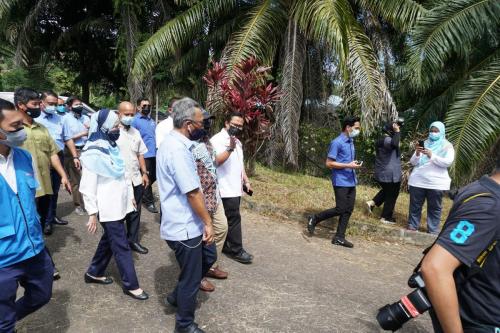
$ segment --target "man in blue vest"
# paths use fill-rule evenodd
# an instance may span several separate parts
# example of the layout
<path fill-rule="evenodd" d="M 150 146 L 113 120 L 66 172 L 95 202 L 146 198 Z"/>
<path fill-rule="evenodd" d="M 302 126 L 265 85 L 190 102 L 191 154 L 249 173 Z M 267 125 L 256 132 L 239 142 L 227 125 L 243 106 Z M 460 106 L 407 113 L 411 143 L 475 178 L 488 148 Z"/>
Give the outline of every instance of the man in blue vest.
<path fill-rule="evenodd" d="M 31 155 L 25 150 L 18 148 L 25 141 L 27 136 L 23 126 L 23 114 L 15 109 L 14 105 L 0 98 L 0 287 L 0 332 L 10 333 L 15 331 L 15 323 L 44 305 L 51 299 L 54 267 L 45 249 L 41 228 L 35 202 L 35 195 L 38 184 L 36 179 Z M 18 285 L 24 287 L 24 296 L 15 301 Z"/>

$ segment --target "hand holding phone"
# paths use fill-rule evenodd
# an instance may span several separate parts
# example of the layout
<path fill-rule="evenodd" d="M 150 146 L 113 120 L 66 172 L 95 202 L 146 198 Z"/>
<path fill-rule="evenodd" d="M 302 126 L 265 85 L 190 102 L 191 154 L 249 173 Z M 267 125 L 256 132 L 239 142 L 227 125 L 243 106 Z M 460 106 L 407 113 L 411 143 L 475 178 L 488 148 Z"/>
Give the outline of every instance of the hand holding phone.
<path fill-rule="evenodd" d="M 424 140 L 418 140 L 418 146 L 422 148 L 425 148 L 424 144 Z"/>
<path fill-rule="evenodd" d="M 247 195 L 252 196 L 253 194 L 253 190 L 248 188 L 246 185 L 247 184 L 243 184 L 243 190 Z"/>
<path fill-rule="evenodd" d="M 363 165 L 363 161 L 357 161 L 356 159 L 355 163 L 360 167 Z"/>

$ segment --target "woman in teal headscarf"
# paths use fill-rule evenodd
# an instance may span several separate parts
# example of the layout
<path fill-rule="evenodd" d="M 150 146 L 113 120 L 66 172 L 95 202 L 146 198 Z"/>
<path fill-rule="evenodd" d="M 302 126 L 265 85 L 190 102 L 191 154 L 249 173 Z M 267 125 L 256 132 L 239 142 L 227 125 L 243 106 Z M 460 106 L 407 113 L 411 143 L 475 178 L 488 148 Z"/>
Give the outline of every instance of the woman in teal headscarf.
<path fill-rule="evenodd" d="M 114 257 L 120 273 L 124 293 L 138 300 L 146 300 L 149 296 L 139 286 L 131 251 L 126 235 L 124 221 L 126 214 L 134 210 L 135 206 L 132 184 L 125 177 L 125 166 L 116 143 L 120 133 L 118 126 L 120 118 L 114 113 L 107 109 L 103 109 L 92 116 L 89 132 L 89 138 L 81 154 L 82 172 L 80 188 L 89 216 L 88 229 L 91 234 L 96 232 L 98 219 L 104 231 L 91 263 L 84 277 L 86 283 L 109 284 L 114 281 L 105 275 L 105 271 L 112 256 Z"/>
<path fill-rule="evenodd" d="M 428 138 L 424 143 L 424 147 L 417 146 L 410 162 L 414 167 L 409 179 L 410 195 L 410 202 L 408 226 L 408 230 L 418 230 L 420 224 L 422 209 L 425 200 L 427 200 L 427 232 L 435 234 L 439 233 L 442 205 L 443 191 L 450 190 L 451 179 L 448 173 L 448 168 L 453 164 L 455 153 L 452 144 L 446 140 L 446 136 L 445 125 L 441 122 L 437 121 L 430 124 Z"/>

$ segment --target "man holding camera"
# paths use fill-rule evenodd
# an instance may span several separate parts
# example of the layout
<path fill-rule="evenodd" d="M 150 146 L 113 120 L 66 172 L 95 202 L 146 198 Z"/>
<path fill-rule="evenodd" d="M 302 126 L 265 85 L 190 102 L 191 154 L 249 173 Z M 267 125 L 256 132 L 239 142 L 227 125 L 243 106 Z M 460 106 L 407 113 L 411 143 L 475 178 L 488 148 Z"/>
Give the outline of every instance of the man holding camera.
<path fill-rule="evenodd" d="M 479 180 L 467 186 L 460 191 L 456 198 L 447 220 L 437 240 L 423 260 L 421 270 L 425 283 L 428 296 L 433 306 L 432 313 L 434 327 L 436 332 L 456 333 L 463 332 L 496 333 L 500 332 L 500 246 L 499 242 L 500 236 L 500 155 L 497 161 L 495 173 L 490 177 L 484 176 Z"/>
<path fill-rule="evenodd" d="M 309 217 L 307 226 L 310 236 L 314 233 L 315 228 L 318 223 L 322 221 L 335 216 L 339 216 L 339 221 L 336 234 L 332 240 L 332 244 L 352 248 L 353 244 L 345 239 L 345 235 L 349 219 L 353 211 L 355 203 L 357 178 L 354 170 L 361 168 L 362 162 L 356 161 L 355 157 L 354 138 L 360 134 L 360 118 L 348 116 L 343 120 L 342 127 L 342 133 L 331 142 L 326 162 L 326 166 L 333 171 L 331 177 L 335 195 L 336 207 L 331 209 L 326 210 L 318 214 Z"/>

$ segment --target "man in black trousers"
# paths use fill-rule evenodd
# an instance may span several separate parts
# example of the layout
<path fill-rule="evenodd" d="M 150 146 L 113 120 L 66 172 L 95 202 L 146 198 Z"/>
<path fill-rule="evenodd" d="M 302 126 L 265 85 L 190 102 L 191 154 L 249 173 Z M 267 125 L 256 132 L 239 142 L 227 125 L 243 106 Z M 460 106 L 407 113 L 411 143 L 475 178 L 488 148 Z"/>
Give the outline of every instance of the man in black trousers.
<path fill-rule="evenodd" d="M 336 234 L 331 242 L 336 245 L 352 248 L 353 244 L 345 239 L 345 234 L 349 220 L 355 206 L 356 188 L 357 180 L 355 170 L 360 168 L 362 163 L 355 160 L 355 151 L 353 139 L 359 135 L 360 131 L 360 119 L 357 117 L 347 117 L 343 120 L 342 127 L 342 133 L 330 143 L 326 166 L 332 170 L 332 183 L 335 195 L 336 207 L 331 209 L 326 210 L 318 214 L 309 217 L 307 227 L 310 234 L 313 234 L 317 224 L 322 221 L 335 216 L 339 216 L 339 221 Z"/>

